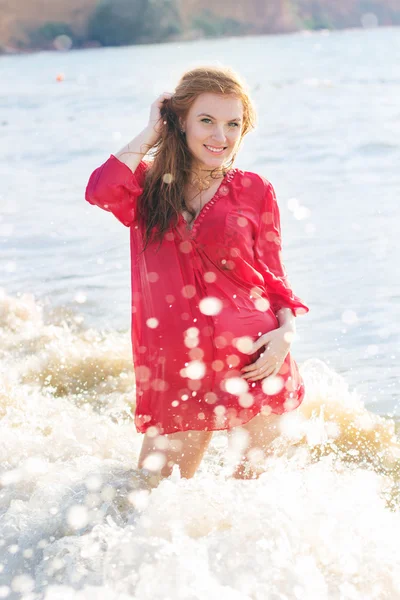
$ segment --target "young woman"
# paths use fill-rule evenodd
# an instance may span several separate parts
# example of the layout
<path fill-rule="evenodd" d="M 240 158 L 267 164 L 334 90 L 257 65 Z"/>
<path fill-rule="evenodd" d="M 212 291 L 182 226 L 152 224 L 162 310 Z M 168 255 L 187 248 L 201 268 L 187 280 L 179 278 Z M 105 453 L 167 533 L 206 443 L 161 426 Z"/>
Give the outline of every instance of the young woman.
<path fill-rule="evenodd" d="M 253 457 L 267 454 L 271 442 L 279 433 L 279 415 L 297 409 L 304 397 L 304 384 L 289 349 L 295 333 L 295 317 L 310 310 L 291 290 L 281 258 L 280 215 L 273 187 L 263 176 L 232 167 L 243 138 L 255 126 L 255 112 L 245 86 L 237 74 L 228 68 L 201 67 L 186 71 L 173 93 L 162 93 L 151 106 L 149 123 L 140 134 L 93 172 L 86 188 L 86 201 L 111 212 L 131 231 L 132 343 L 136 388 L 135 424 L 138 431 L 145 434 L 138 466 L 167 477 L 176 463 L 183 477 L 192 478 L 215 430 L 242 428 L 247 432 L 247 445 L 233 475 L 240 478 L 257 477 L 260 471 Z M 142 160 L 150 149 L 154 158 L 151 162 Z"/>

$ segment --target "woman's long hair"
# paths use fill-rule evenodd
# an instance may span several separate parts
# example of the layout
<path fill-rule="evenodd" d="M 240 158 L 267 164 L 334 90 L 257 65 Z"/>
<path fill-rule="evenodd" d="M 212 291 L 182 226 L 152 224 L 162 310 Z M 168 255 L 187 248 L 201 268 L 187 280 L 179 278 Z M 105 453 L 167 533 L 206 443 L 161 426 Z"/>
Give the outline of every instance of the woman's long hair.
<path fill-rule="evenodd" d="M 175 228 L 181 211 L 186 210 L 194 218 L 197 213 L 185 205 L 184 192 L 192 167 L 192 156 L 187 145 L 185 135 L 181 130 L 180 119 L 184 120 L 192 104 L 200 94 L 208 92 L 223 95 L 234 95 L 242 101 L 243 109 L 242 133 L 240 143 L 245 135 L 255 126 L 256 115 L 245 85 L 238 75 L 231 68 L 210 66 L 194 68 L 184 73 L 179 82 L 171 99 L 165 101 L 160 113 L 164 124 L 160 136 L 150 153 L 154 158 L 151 168 L 147 172 L 142 196 L 137 208 L 137 217 L 144 230 L 144 250 L 150 241 L 159 240 L 161 245 L 164 234 L 172 224 Z M 227 163 L 223 165 L 223 170 L 228 170 L 233 165 L 237 151 Z"/>

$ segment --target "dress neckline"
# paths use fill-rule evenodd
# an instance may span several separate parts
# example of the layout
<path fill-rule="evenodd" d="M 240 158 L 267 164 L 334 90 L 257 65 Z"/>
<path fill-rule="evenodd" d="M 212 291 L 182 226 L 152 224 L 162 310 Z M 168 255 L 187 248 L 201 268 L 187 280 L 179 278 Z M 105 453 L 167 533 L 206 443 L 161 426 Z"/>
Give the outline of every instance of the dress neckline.
<path fill-rule="evenodd" d="M 198 228 L 205 215 L 214 204 L 218 201 L 221 196 L 226 196 L 228 192 L 227 184 L 231 182 L 234 176 L 238 169 L 234 168 L 228 171 L 222 179 L 221 182 L 212 198 L 204 205 L 194 220 L 191 228 L 186 227 L 188 223 L 181 212 L 179 215 L 182 222 L 186 225 L 184 229 L 193 236 L 195 232 Z"/>

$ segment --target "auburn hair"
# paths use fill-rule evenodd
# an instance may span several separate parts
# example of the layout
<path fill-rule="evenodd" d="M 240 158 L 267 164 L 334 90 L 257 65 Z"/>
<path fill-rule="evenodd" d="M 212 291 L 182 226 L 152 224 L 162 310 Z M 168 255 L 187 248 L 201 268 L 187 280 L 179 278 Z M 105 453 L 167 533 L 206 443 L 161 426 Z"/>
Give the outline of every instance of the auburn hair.
<path fill-rule="evenodd" d="M 164 122 L 159 139 L 149 152 L 154 158 L 151 168 L 147 170 L 142 196 L 137 208 L 137 217 L 144 230 L 144 251 L 150 241 L 162 240 L 165 233 L 171 226 L 176 227 L 181 212 L 185 210 L 195 218 L 196 213 L 186 205 L 183 192 L 190 176 L 193 158 L 186 142 L 185 134 L 181 130 L 180 121 L 185 119 L 192 105 L 201 93 L 211 93 L 235 96 L 241 100 L 243 107 L 243 118 L 240 144 L 245 135 L 256 126 L 256 114 L 244 82 L 230 67 L 204 66 L 187 70 L 180 79 L 172 97 L 164 101 L 160 116 Z M 237 150 L 222 167 L 223 172 L 230 170 L 236 157 Z"/>

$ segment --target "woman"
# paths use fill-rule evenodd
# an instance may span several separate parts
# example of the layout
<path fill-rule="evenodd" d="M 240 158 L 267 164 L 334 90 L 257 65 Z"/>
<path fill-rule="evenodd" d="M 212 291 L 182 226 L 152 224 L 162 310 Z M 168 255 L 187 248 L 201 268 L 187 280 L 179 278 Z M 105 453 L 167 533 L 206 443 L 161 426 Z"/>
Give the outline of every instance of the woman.
<path fill-rule="evenodd" d="M 136 386 L 135 424 L 138 431 L 145 434 L 138 465 L 162 477 L 170 475 L 176 463 L 183 477 L 192 478 L 215 430 L 242 428 L 247 432 L 247 445 L 233 475 L 239 478 L 257 477 L 260 471 L 253 457 L 267 454 L 270 443 L 279 433 L 279 415 L 298 408 L 304 397 L 303 382 L 289 350 L 295 331 L 295 316 L 309 311 L 308 307 L 291 290 L 281 258 L 280 217 L 274 190 L 270 182 L 261 176 L 232 167 L 241 142 L 255 124 L 255 113 L 245 85 L 230 68 L 202 67 L 185 72 L 173 93 L 163 93 L 151 106 L 149 123 L 140 134 L 92 173 L 86 191 L 86 201 L 113 213 L 131 232 L 132 344 Z M 142 160 L 151 148 L 154 161 Z"/>

